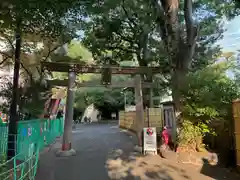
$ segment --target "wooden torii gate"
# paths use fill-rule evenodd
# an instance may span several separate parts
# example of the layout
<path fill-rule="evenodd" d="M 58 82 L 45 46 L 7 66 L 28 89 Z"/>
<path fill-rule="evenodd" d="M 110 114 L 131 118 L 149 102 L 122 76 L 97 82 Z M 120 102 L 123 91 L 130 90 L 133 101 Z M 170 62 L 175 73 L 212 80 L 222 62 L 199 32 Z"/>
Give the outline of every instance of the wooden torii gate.
<path fill-rule="evenodd" d="M 135 89 L 136 116 L 137 120 L 137 134 L 139 142 L 139 146 L 142 146 L 142 139 L 141 135 L 142 129 L 144 125 L 144 113 L 142 93 L 142 88 L 151 88 L 153 83 L 146 82 L 142 82 L 141 78 L 141 74 L 155 74 L 159 73 L 161 69 L 158 67 L 131 67 L 109 66 L 110 65 L 103 66 L 99 66 L 93 65 L 91 66 L 78 63 L 71 64 L 71 63 L 46 62 L 42 62 L 42 66 L 43 70 L 46 70 L 58 72 L 68 72 L 68 80 L 50 80 L 50 84 L 58 86 L 67 86 L 68 88 L 67 93 L 67 97 L 65 118 L 63 140 L 62 145 L 62 149 L 57 154 L 61 156 L 66 156 L 75 154 L 75 151 L 71 147 L 71 133 L 73 117 L 73 112 L 74 94 L 73 90 L 74 86 L 81 87 L 114 87 L 118 88 L 123 87 L 134 87 Z M 76 74 L 91 73 L 97 74 L 96 73 L 104 75 L 106 71 L 110 77 L 109 81 L 111 81 L 111 74 L 124 74 L 135 75 L 134 80 L 132 81 L 128 81 L 123 83 L 111 84 L 111 82 L 107 82 L 102 82 L 102 85 L 98 85 L 93 83 L 85 82 L 81 83 L 76 81 Z"/>

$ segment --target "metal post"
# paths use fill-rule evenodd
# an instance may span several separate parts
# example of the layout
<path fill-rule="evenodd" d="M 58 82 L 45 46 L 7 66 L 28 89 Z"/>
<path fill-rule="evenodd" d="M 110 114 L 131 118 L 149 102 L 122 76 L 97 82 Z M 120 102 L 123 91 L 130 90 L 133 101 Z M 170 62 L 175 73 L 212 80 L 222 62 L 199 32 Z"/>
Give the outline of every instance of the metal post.
<path fill-rule="evenodd" d="M 76 76 L 75 72 L 69 72 L 69 78 L 67 94 L 66 109 L 65 115 L 64 128 L 63 140 L 62 147 L 62 151 L 69 151 L 71 148 L 71 141 L 72 129 L 73 117 L 73 113 L 74 95 L 74 90 L 73 90 L 75 82 Z"/>

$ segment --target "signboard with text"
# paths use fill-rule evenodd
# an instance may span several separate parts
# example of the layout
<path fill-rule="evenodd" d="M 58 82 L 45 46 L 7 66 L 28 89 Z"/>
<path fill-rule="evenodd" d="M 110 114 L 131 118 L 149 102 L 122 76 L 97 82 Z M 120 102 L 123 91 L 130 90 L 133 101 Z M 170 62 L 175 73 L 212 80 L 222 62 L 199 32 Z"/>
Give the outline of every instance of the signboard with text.
<path fill-rule="evenodd" d="M 157 141 L 156 128 L 154 127 L 149 127 L 147 128 L 143 128 L 144 141 L 143 144 L 144 154 L 148 153 L 149 152 L 156 154 L 157 154 Z"/>

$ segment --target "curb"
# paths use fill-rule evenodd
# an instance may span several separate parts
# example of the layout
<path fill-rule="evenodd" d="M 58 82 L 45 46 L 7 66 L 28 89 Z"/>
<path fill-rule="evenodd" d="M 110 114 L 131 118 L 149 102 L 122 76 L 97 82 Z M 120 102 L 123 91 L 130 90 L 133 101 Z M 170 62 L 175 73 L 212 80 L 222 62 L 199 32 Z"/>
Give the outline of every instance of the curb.
<path fill-rule="evenodd" d="M 127 134 L 132 136 L 136 136 L 136 132 L 135 134 L 134 132 L 127 129 L 125 129 L 121 127 L 118 128 L 122 130 L 121 131 L 126 133 Z"/>
<path fill-rule="evenodd" d="M 135 145 L 133 146 L 138 146 L 138 142 L 136 133 L 133 132 L 129 130 L 119 127 L 120 131 L 124 133 L 128 136 L 131 136 L 133 144 Z"/>
<path fill-rule="evenodd" d="M 119 122 L 116 120 L 104 120 L 106 121 L 102 120 L 104 121 L 91 122 L 94 124 L 116 124 Z"/>

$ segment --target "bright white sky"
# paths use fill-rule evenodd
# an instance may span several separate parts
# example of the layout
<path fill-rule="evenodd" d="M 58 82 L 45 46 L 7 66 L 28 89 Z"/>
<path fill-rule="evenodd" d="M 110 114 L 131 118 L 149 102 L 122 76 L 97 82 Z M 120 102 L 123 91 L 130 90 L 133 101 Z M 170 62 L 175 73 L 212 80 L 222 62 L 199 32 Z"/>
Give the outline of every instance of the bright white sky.
<path fill-rule="evenodd" d="M 226 30 L 224 33 L 224 37 L 216 44 L 220 44 L 222 47 L 224 52 L 237 52 L 237 50 L 240 50 L 240 16 L 237 16 L 232 20 L 228 22 L 227 21 L 225 26 Z M 229 71 L 228 70 L 227 75 L 231 78 L 235 77 L 234 76 L 233 72 Z"/>
<path fill-rule="evenodd" d="M 240 16 L 237 16 L 232 20 L 228 22 L 226 22 L 226 26 L 225 28 L 227 29 L 225 33 L 224 31 L 224 36 L 222 40 L 219 41 L 219 44 L 223 47 L 223 51 L 227 51 L 236 52 L 238 50 L 240 50 Z"/>

